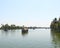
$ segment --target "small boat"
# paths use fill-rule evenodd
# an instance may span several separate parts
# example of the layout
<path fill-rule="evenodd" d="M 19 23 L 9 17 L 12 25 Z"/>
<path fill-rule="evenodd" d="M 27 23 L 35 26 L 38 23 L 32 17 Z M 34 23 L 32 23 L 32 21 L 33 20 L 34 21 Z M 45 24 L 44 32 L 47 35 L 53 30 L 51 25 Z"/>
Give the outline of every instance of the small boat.
<path fill-rule="evenodd" d="M 27 27 L 23 27 L 25 28 L 22 28 L 22 32 L 28 32 L 28 28 Z"/>

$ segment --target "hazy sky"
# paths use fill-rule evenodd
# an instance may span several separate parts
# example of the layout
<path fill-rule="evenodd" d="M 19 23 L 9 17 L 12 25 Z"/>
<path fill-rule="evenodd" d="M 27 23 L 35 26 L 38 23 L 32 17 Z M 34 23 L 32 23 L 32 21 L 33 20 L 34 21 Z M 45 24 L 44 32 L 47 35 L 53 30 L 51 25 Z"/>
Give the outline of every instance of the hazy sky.
<path fill-rule="evenodd" d="M 0 24 L 6 24 L 4 23 L 13 24 L 19 25 L 32 26 L 49 26 L 51 21 L 56 17 L 59 18 L 60 14 L 60 0 L 0 0 Z"/>

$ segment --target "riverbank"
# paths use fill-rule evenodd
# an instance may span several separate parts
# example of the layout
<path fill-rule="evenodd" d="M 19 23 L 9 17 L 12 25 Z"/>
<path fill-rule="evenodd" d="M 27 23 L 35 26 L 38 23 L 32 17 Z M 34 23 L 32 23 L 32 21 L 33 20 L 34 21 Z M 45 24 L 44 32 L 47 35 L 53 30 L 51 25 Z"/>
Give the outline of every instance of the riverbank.
<path fill-rule="evenodd" d="M 56 30 L 60 31 L 60 19 L 59 17 L 58 21 L 56 17 L 51 23 L 50 27 L 52 31 L 53 30 Z"/>

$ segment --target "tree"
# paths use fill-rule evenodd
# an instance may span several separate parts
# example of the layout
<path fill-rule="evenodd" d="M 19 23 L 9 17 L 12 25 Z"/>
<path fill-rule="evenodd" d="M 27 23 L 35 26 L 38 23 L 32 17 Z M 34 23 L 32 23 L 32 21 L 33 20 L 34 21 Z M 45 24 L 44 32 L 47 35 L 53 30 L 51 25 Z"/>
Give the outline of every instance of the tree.
<path fill-rule="evenodd" d="M 55 18 L 52 23 L 57 23 L 57 18 Z"/>

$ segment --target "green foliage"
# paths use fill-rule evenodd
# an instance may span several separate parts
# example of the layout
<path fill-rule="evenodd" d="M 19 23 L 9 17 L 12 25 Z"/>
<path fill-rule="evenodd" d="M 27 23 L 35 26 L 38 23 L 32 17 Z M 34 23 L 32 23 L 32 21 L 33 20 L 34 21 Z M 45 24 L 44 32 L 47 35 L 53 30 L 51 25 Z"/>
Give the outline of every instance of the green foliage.
<path fill-rule="evenodd" d="M 58 21 L 56 17 L 51 23 L 50 28 L 53 30 L 60 30 L 60 17 Z"/>
<path fill-rule="evenodd" d="M 21 29 L 22 27 L 14 25 L 15 24 L 10 25 L 7 24 L 3 25 L 2 25 L 0 29 L 7 30 L 17 29 Z"/>

